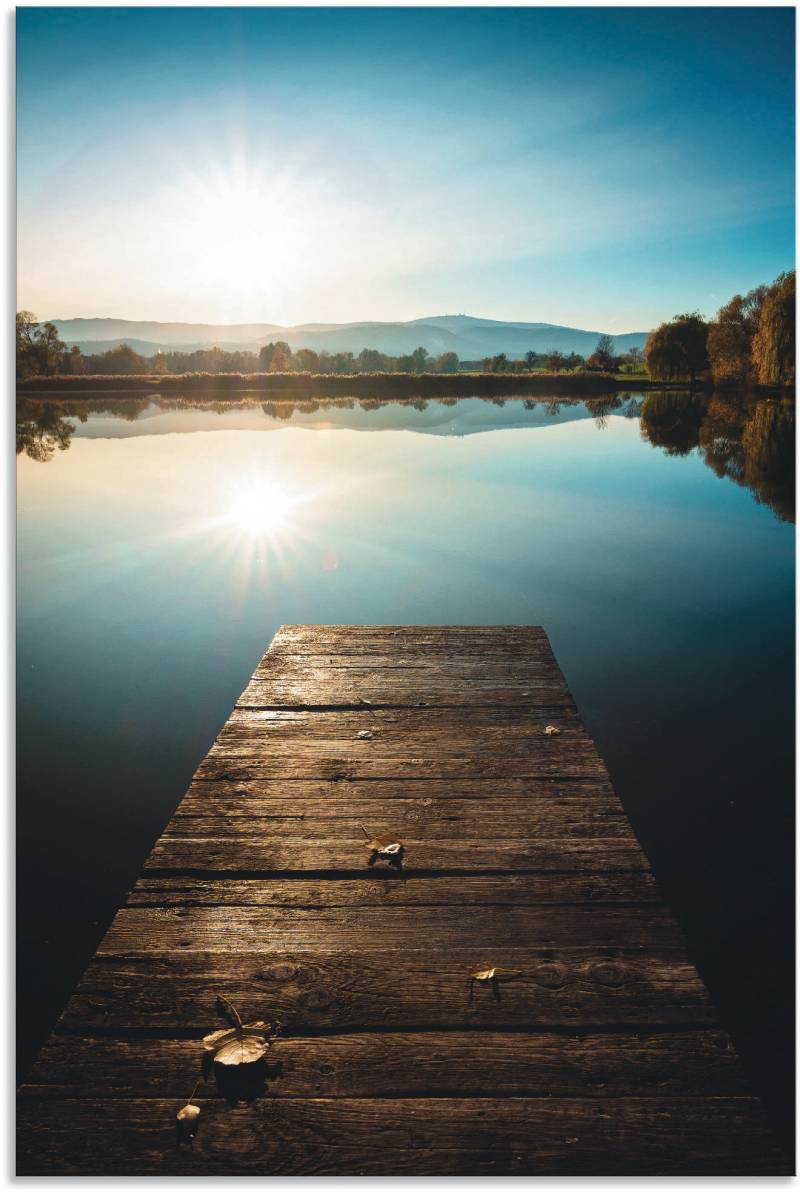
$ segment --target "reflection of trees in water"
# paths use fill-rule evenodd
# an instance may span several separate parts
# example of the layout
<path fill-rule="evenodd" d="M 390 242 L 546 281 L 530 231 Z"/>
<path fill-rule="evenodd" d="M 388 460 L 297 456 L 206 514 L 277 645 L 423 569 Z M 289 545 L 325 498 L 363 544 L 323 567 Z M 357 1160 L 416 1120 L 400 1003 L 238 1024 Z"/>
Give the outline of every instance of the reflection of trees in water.
<path fill-rule="evenodd" d="M 626 417 L 640 416 L 641 433 L 648 442 L 672 455 L 685 455 L 696 448 L 714 473 L 749 488 L 757 500 L 770 506 L 781 519 L 794 522 L 794 400 L 787 398 L 697 394 L 685 391 L 650 393 L 640 405 L 635 400 L 613 395 L 587 399 L 540 399 L 547 415 L 558 416 L 564 406 L 584 402 L 601 430 L 606 425 L 609 412 L 622 408 Z M 67 451 L 76 428 L 71 418 L 85 423 L 90 413 L 110 413 L 133 422 L 154 400 L 149 397 L 130 399 L 118 398 L 55 402 L 19 398 L 16 409 L 16 450 L 41 463 L 52 460 L 56 451 Z M 266 416 L 288 422 L 296 410 L 308 413 L 328 407 L 352 410 L 357 403 L 351 397 L 319 401 L 236 402 L 211 402 L 181 398 L 159 398 L 155 404 L 164 409 L 212 409 L 221 414 L 248 405 L 260 405 Z M 360 399 L 357 404 L 361 410 L 376 409 L 386 404 L 397 404 L 425 410 L 427 399 L 405 399 L 389 403 L 381 399 Z M 448 397 L 436 399 L 441 405 L 456 405 L 459 399 Z M 524 408 L 532 412 L 537 406 L 537 400 L 525 399 Z M 481 398 L 503 406 L 505 399 Z"/>
<path fill-rule="evenodd" d="M 700 445 L 707 462 L 719 476 L 727 476 L 752 490 L 757 500 L 770 506 L 782 520 L 795 521 L 795 488 L 794 483 L 795 437 L 794 400 L 772 398 L 756 401 L 749 411 L 732 411 L 722 408 L 727 402 L 714 400 L 710 403 L 709 416 L 701 429 Z"/>
<path fill-rule="evenodd" d="M 76 428 L 74 424 L 67 421 L 59 407 L 48 404 L 24 410 L 17 409 L 16 436 L 16 451 L 18 455 L 23 453 L 37 462 L 47 462 L 53 458 L 56 450 L 64 451 L 68 449 L 73 434 Z"/>
<path fill-rule="evenodd" d="M 279 403 L 270 402 L 262 404 L 262 409 L 265 415 L 274 419 L 284 421 L 290 420 L 294 413 L 295 407 L 293 403 Z"/>
<path fill-rule="evenodd" d="M 587 408 L 592 415 L 598 429 L 603 430 L 607 427 L 609 414 L 613 411 L 620 408 L 622 404 L 622 400 L 617 395 L 607 395 L 597 398 L 593 398 L 587 399 L 585 403 Z"/>
<path fill-rule="evenodd" d="M 794 472 L 795 431 L 794 399 L 699 395 L 686 393 L 659 393 L 649 395 L 643 403 L 641 414 L 642 435 L 647 441 L 671 454 L 686 455 L 695 447 L 717 476 L 724 477 L 750 489 L 757 500 L 770 506 L 781 520 L 795 521 Z"/>
<path fill-rule="evenodd" d="M 27 398 L 18 398 L 16 405 L 16 453 L 23 454 L 38 462 L 49 462 L 54 456 L 56 450 L 65 451 L 69 448 L 76 426 L 68 419 L 75 419 L 85 424 L 90 413 L 111 413 L 128 421 L 135 421 L 149 403 L 149 399 L 112 399 L 53 403 Z"/>
<path fill-rule="evenodd" d="M 707 398 L 703 395 L 685 392 L 661 392 L 648 395 L 642 405 L 641 422 L 643 437 L 653 445 L 661 447 L 670 455 L 685 455 L 698 445 L 699 430 L 705 415 Z"/>

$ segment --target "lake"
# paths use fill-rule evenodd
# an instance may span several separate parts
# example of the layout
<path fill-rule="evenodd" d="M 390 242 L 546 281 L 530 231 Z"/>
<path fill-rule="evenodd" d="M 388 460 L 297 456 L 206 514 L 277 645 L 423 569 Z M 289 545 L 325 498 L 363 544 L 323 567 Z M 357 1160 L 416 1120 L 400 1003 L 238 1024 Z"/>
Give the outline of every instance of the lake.
<path fill-rule="evenodd" d="M 655 393 L 587 401 L 518 399 L 196 405 L 143 399 L 18 403 L 18 711 L 19 1055 L 23 1069 L 39 1046 L 279 624 L 289 622 L 543 624 L 586 723 L 757 1090 L 785 1135 L 792 1124 L 794 613 L 794 402 Z"/>

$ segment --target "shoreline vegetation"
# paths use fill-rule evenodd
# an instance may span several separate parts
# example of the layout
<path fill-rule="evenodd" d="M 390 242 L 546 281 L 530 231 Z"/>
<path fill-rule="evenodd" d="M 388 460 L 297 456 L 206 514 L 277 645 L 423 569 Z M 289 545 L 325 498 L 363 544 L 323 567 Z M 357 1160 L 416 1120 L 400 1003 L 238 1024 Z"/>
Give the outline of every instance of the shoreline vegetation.
<path fill-rule="evenodd" d="M 108 374 L 35 376 L 17 381 L 17 393 L 28 395 L 62 393 L 77 397 L 94 393 L 206 394 L 216 399 L 238 398 L 247 394 L 282 393 L 297 399 L 321 397 L 388 397 L 407 398 L 445 396 L 459 397 L 528 394 L 596 394 L 655 388 L 680 388 L 684 386 L 637 377 L 617 377 L 610 373 L 584 372 L 569 373 L 517 372 L 402 373 L 364 372 L 333 375 L 307 372 L 225 373 L 198 372 L 166 375 L 114 375 Z"/>
<path fill-rule="evenodd" d="M 71 375 L 35 376 L 17 381 L 17 393 L 29 397 L 62 395 L 78 401 L 96 394 L 202 395 L 215 400 L 237 400 L 249 394 L 282 395 L 297 401 L 345 397 L 413 399 L 430 397 L 557 396 L 609 395 L 618 392 L 715 389 L 713 380 L 690 381 L 662 380 L 600 372 L 545 373 L 359 373 L 355 374 L 273 373 L 192 373 L 169 375 Z M 794 393 L 794 383 L 749 387 L 756 393 Z"/>

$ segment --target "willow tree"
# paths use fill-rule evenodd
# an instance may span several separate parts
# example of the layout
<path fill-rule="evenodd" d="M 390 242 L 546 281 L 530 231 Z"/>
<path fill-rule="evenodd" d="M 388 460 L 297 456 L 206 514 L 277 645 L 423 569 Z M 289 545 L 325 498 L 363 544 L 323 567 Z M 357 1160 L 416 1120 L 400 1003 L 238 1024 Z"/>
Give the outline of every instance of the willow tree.
<path fill-rule="evenodd" d="M 708 366 L 707 344 L 708 326 L 698 313 L 694 312 L 676 316 L 671 322 L 662 324 L 650 334 L 644 349 L 645 365 L 650 376 L 657 380 L 688 380 L 693 383 Z"/>
<path fill-rule="evenodd" d="M 768 286 L 760 286 L 743 295 L 737 294 L 719 310 L 716 320 L 709 325 L 707 348 L 710 365 L 714 382 L 719 385 L 745 385 L 756 378 L 752 354 L 753 342 L 759 323 L 762 308 L 769 291 Z"/>
<path fill-rule="evenodd" d="M 752 356 L 759 383 L 766 385 L 793 383 L 795 378 L 795 271 L 780 275 L 770 288 L 762 304 L 757 329 L 753 339 Z"/>

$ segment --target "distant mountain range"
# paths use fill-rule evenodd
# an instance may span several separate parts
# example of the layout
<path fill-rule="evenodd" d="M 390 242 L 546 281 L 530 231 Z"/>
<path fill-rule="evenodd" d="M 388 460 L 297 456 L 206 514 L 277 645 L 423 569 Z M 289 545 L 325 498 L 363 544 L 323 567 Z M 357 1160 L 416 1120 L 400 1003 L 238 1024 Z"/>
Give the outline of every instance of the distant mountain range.
<path fill-rule="evenodd" d="M 526 351 L 576 353 L 587 357 L 594 349 L 601 332 L 543 323 L 506 322 L 461 315 L 444 315 L 396 323 L 366 322 L 339 324 L 306 324 L 288 327 L 270 324 L 246 324 L 220 325 L 139 321 L 105 318 L 53 319 L 63 340 L 70 346 L 77 344 L 84 353 L 97 353 L 125 343 L 147 357 L 159 351 L 191 351 L 215 346 L 228 350 L 258 351 L 268 341 L 283 340 L 294 350 L 303 347 L 332 353 L 372 348 L 394 356 L 408 353 L 422 345 L 433 356 L 452 350 L 463 360 L 474 360 L 501 353 L 520 359 Z M 617 352 L 621 354 L 635 347 L 643 348 L 649 332 L 641 331 L 612 336 Z"/>

